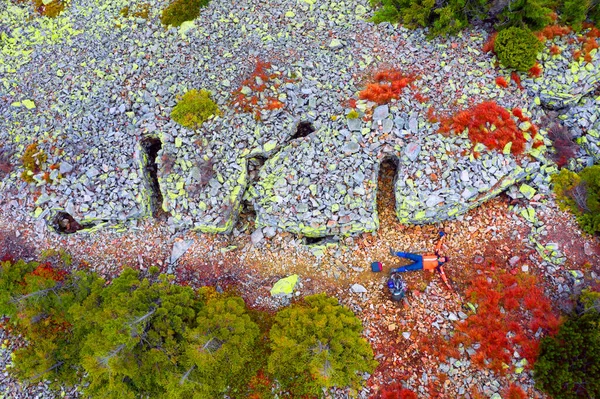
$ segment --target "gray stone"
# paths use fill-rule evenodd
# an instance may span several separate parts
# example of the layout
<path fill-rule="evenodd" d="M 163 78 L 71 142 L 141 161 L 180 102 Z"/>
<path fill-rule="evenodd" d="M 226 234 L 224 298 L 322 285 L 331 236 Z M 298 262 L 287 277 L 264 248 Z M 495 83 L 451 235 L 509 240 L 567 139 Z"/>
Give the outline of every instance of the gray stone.
<path fill-rule="evenodd" d="M 274 236 L 275 236 L 276 232 L 275 228 L 271 226 L 269 226 L 262 229 L 264 236 L 270 238 Z"/>
<path fill-rule="evenodd" d="M 430 195 L 426 201 L 426 206 L 427 208 L 431 208 L 443 202 L 444 201 L 443 198 L 434 195 Z"/>
<path fill-rule="evenodd" d="M 345 143 L 342 147 L 342 151 L 345 153 L 354 153 L 359 151 L 360 149 L 360 147 L 358 143 L 353 141 L 352 141 Z"/>
<path fill-rule="evenodd" d="M 191 247 L 194 242 L 193 240 L 179 240 L 181 241 L 176 241 L 173 245 L 173 246 L 170 258 L 170 264 L 171 266 L 175 264 L 180 257 Z"/>
<path fill-rule="evenodd" d="M 366 293 L 367 291 L 367 289 L 363 286 L 359 284 L 353 284 L 351 287 L 352 292 L 357 293 Z"/>
<path fill-rule="evenodd" d="M 377 107 L 376 107 L 373 112 L 373 118 L 372 116 L 373 121 L 379 121 L 385 119 L 389 114 L 389 107 L 386 105 L 382 105 Z"/>
<path fill-rule="evenodd" d="M 347 126 L 349 130 L 354 131 L 360 131 L 362 126 L 362 121 L 360 118 L 356 118 L 354 119 L 347 119 Z"/>
<path fill-rule="evenodd" d="M 262 241 L 264 237 L 262 229 L 256 229 L 251 235 L 251 240 L 252 244 L 256 246 L 258 244 Z"/>
<path fill-rule="evenodd" d="M 514 256 L 509 259 L 509 263 L 511 267 L 515 267 L 518 262 L 519 262 L 520 258 L 519 256 Z"/>
<path fill-rule="evenodd" d="M 479 193 L 479 190 L 473 187 L 468 187 L 462 192 L 461 196 L 466 200 L 467 200 L 475 196 Z"/>
<path fill-rule="evenodd" d="M 454 321 L 458 321 L 458 317 L 455 313 L 451 312 L 450 312 L 447 318 L 449 319 L 447 320 Z"/>
<path fill-rule="evenodd" d="M 414 162 L 417 158 L 420 152 L 421 148 L 421 147 L 418 143 L 410 142 L 405 148 L 404 152 L 410 161 Z"/>
<path fill-rule="evenodd" d="M 65 174 L 70 172 L 73 170 L 73 166 L 69 163 L 65 161 L 64 161 L 60 163 L 59 170 L 60 174 L 64 175 Z"/>

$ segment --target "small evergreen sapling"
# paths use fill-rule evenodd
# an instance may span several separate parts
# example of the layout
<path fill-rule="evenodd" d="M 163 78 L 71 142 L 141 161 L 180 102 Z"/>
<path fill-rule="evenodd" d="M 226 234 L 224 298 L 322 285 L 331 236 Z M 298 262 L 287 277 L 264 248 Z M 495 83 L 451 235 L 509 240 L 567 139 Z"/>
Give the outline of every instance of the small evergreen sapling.
<path fill-rule="evenodd" d="M 202 90 L 198 91 L 193 89 L 184 94 L 182 98 L 173 109 L 171 114 L 171 118 L 178 123 L 185 127 L 192 128 L 198 128 L 210 117 L 214 115 L 221 115 L 217 105 L 210 97 L 210 92 L 206 90 Z"/>
<path fill-rule="evenodd" d="M 278 312 L 270 332 L 272 354 L 268 361 L 268 370 L 281 385 L 293 395 L 321 395 L 323 388 L 352 386 L 357 388 L 362 380 L 362 372 L 372 373 L 377 363 L 373 358 L 373 352 L 366 340 L 361 337 L 362 326 L 360 320 L 347 308 L 339 305 L 337 299 L 322 294 L 305 297 L 304 302 Z"/>
<path fill-rule="evenodd" d="M 497 55 L 499 60 L 505 67 L 514 68 L 520 71 L 527 71 L 534 66 L 536 62 L 537 54 L 542 48 L 542 44 L 536 36 L 527 29 L 516 27 L 511 27 L 499 32 L 495 40 L 494 50 Z"/>

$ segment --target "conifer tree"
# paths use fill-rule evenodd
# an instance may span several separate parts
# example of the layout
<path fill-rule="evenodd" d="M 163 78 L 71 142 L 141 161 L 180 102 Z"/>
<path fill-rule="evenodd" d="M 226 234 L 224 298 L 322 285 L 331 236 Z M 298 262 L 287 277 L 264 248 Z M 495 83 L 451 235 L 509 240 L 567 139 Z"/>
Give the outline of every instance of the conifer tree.
<path fill-rule="evenodd" d="M 188 328 L 192 326 L 199 306 L 192 288 L 174 285 L 171 277 L 155 275 L 158 269 L 154 269 L 149 277 L 141 279 L 138 271 L 127 268 L 107 287 L 102 280 L 92 286 L 91 293 L 81 306 L 74 306 L 71 311 L 76 321 L 77 334 L 85 338 L 81 349 L 82 365 L 87 373 L 85 393 L 93 397 L 126 398 L 143 396 L 158 397 L 165 394 L 165 388 L 171 375 L 180 374 L 178 360 L 182 353 L 181 341 Z"/>
<path fill-rule="evenodd" d="M 293 395 L 318 395 L 322 393 L 322 388 L 351 386 L 358 387 L 363 379 L 361 373 L 371 373 L 377 364 L 373 359 L 373 352 L 366 340 L 361 337 L 362 326 L 360 320 L 347 308 L 339 305 L 337 299 L 328 297 L 324 294 L 305 297 L 304 302 L 280 311 L 276 316 L 270 335 L 272 352 L 268 361 L 268 370 L 279 383 Z"/>

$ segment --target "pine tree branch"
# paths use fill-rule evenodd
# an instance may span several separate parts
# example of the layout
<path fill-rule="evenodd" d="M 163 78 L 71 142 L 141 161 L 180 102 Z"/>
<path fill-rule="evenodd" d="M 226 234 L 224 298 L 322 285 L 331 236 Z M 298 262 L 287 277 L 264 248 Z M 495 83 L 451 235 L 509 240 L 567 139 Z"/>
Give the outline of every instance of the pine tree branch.
<path fill-rule="evenodd" d="M 59 362 L 54 364 L 54 365 L 47 369 L 37 374 L 29 379 L 28 381 L 32 381 L 36 380 L 45 374 L 63 365 L 65 363 L 62 361 Z"/>
<path fill-rule="evenodd" d="M 195 367 L 195 365 L 192 365 L 192 367 L 186 371 L 186 372 L 182 377 L 179 382 L 179 385 L 183 385 L 187 379 L 189 375 Z"/>
<path fill-rule="evenodd" d="M 99 361 L 102 365 L 107 366 L 110 359 L 114 357 L 127 345 L 124 344 L 122 344 L 110 352 L 109 353 L 108 355 L 104 357 L 99 359 Z"/>

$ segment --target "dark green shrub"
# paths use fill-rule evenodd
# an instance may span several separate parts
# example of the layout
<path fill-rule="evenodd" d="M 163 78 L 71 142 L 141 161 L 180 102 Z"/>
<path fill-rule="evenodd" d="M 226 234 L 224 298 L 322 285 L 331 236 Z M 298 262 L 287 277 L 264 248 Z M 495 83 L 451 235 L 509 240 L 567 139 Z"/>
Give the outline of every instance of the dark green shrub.
<path fill-rule="evenodd" d="M 268 370 L 279 383 L 293 395 L 310 395 L 319 396 L 322 392 L 322 388 L 351 386 L 358 387 L 362 380 L 361 372 L 371 373 L 377 364 L 373 359 L 373 353 L 367 341 L 361 337 L 362 326 L 360 320 L 348 309 L 339 305 L 335 298 L 330 298 L 323 294 L 306 297 L 304 302 L 278 312 L 270 332 L 270 336 L 272 353 L 268 361 Z"/>
<path fill-rule="evenodd" d="M 221 114 L 216 104 L 210 97 L 210 92 L 205 90 L 198 91 L 194 89 L 184 94 L 183 98 L 176 104 L 171 113 L 172 119 L 183 126 L 191 128 L 196 128 L 201 126 L 203 122 L 207 120 L 211 116 Z"/>
<path fill-rule="evenodd" d="M 542 44 L 536 36 L 528 30 L 516 27 L 511 27 L 498 33 L 495 41 L 494 50 L 499 60 L 505 67 L 514 68 L 521 71 L 526 71 L 535 65 L 537 54 L 542 49 Z"/>
<path fill-rule="evenodd" d="M 547 337 L 541 340 L 539 356 L 534 366 L 534 376 L 536 387 L 544 391 L 556 399 L 596 398 L 600 396 L 600 334 L 600 316 L 596 297 L 595 301 L 587 304 L 583 303 L 583 309 L 578 313 L 570 317 L 561 327 L 555 337 Z M 582 297 L 591 294 L 584 291 Z"/>
<path fill-rule="evenodd" d="M 591 6 L 591 0 L 564 0 L 564 1 L 560 8 L 561 21 L 566 25 L 570 26 L 576 31 L 582 30 L 582 24 L 586 19 L 587 13 Z"/>
<path fill-rule="evenodd" d="M 374 23 L 388 22 L 395 23 L 399 22 L 410 28 L 425 27 L 430 27 L 430 37 L 457 33 L 468 25 L 469 21 L 478 18 L 484 18 L 489 7 L 486 0 L 450 0 L 439 2 L 432 0 L 370 0 L 371 6 L 380 7 L 375 13 L 372 19 Z"/>
<path fill-rule="evenodd" d="M 121 398 L 135 398 L 142 396 L 157 397 L 164 394 L 170 379 L 179 378 L 184 374 L 177 360 L 182 354 L 182 341 L 189 328 L 195 326 L 195 317 L 201 305 L 196 299 L 194 291 L 189 287 L 174 285 L 171 277 L 153 275 L 143 279 L 139 272 L 128 268 L 107 287 L 102 279 L 92 285 L 90 294 L 83 303 L 74 305 L 70 311 L 75 320 L 75 335 L 82 338 L 81 365 L 87 374 L 84 392 L 92 397 Z"/>
<path fill-rule="evenodd" d="M 590 234 L 594 234 L 600 231 L 600 164 L 583 169 L 580 175 L 563 168 L 559 174 L 553 176 L 554 189 L 560 209 L 567 209 L 577 216 L 577 220 L 582 230 Z"/>
<path fill-rule="evenodd" d="M 176 0 L 164 9 L 161 15 L 161 22 L 165 25 L 180 26 L 183 22 L 195 20 L 200 15 L 200 8 L 204 7 L 209 4 L 209 0 Z"/>
<path fill-rule="evenodd" d="M 554 2 L 550 0 L 515 0 L 509 2 L 502 12 L 498 17 L 497 29 L 502 30 L 509 27 L 518 27 L 534 31 L 541 30 L 552 22 L 551 14 L 553 13 L 552 7 Z"/>
<path fill-rule="evenodd" d="M 181 362 L 186 368 L 185 378 L 178 378 L 172 382 L 171 387 L 175 390 L 187 391 L 190 397 L 199 398 L 217 398 L 230 391 L 242 391 L 257 370 L 249 367 L 253 359 L 260 356 L 257 350 L 257 342 L 260 332 L 258 326 L 251 319 L 246 310 L 244 301 L 238 297 L 221 297 L 210 301 L 206 305 L 200 312 L 197 318 L 196 327 L 186 332 L 185 350 Z"/>

